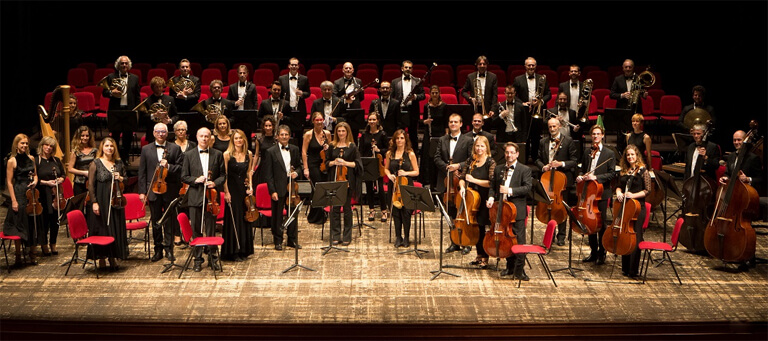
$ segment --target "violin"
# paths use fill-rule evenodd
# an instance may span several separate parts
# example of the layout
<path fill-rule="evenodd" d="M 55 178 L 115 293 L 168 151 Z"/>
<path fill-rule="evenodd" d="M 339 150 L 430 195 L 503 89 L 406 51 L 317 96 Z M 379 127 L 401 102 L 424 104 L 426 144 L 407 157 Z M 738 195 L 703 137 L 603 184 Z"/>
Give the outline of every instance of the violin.
<path fill-rule="evenodd" d="M 291 169 L 288 175 L 289 183 L 287 189 L 289 194 L 286 200 L 286 205 L 291 206 L 296 206 L 302 201 L 298 193 L 299 187 L 298 183 L 291 178 L 290 173 L 294 172 L 295 170 L 293 166 L 291 166 Z"/>
<path fill-rule="evenodd" d="M 715 191 L 717 187 L 716 181 L 705 174 L 702 174 L 701 169 L 705 163 L 704 156 L 698 154 L 694 169 L 693 176 L 685 180 L 682 187 L 682 218 L 684 219 L 679 236 L 679 242 L 689 250 L 696 253 L 705 251 L 704 238 L 705 231 L 709 223 L 709 215 L 712 210 L 712 206 L 714 202 Z M 708 120 L 702 139 L 703 143 L 706 144 L 707 136 L 712 123 Z"/>
<path fill-rule="evenodd" d="M 602 215 L 598 207 L 598 202 L 601 198 L 602 194 L 604 190 L 603 185 L 596 180 L 585 180 L 576 184 L 576 192 L 579 196 L 577 205 L 570 209 L 577 221 L 571 221 L 570 223 L 572 230 L 578 233 L 588 235 L 596 233 L 601 227 Z M 590 159 L 594 159 L 599 149 L 598 144 L 593 144 Z M 599 168 L 603 164 L 609 160 L 606 160 L 595 168 Z M 592 174 L 592 170 L 584 175 Z"/>
<path fill-rule="evenodd" d="M 725 262 L 742 262 L 750 259 L 755 255 L 756 243 L 756 234 L 751 224 L 752 217 L 757 216 L 759 209 L 759 196 L 755 188 L 740 181 L 739 179 L 746 153 L 750 150 L 752 142 L 756 135 L 757 125 L 753 120 L 750 124 L 751 129 L 744 138 L 743 143 L 738 152 L 736 165 L 725 185 L 721 184 L 718 189 L 714 213 L 706 228 L 704 235 L 704 242 L 707 252 L 713 257 Z"/>
<path fill-rule="evenodd" d="M 549 171 L 543 173 L 540 180 L 547 193 L 552 200 L 550 203 L 537 202 L 536 216 L 539 221 L 546 224 L 551 220 L 555 220 L 559 224 L 565 222 L 567 215 L 565 207 L 562 205 L 563 199 L 563 191 L 567 183 L 567 177 L 562 171 L 556 171 L 552 166 Z M 562 141 L 561 139 L 555 139 L 555 144 L 554 149 L 558 150 Z"/>
<path fill-rule="evenodd" d="M 252 222 L 256 221 L 259 217 L 259 213 L 256 207 L 256 200 L 254 195 L 252 186 L 250 180 L 246 178 L 245 185 L 251 190 L 251 194 L 245 196 L 244 201 L 246 210 L 245 214 L 245 218 L 247 222 Z"/>
<path fill-rule="evenodd" d="M 379 173 L 381 177 L 385 177 L 386 176 L 384 162 L 381 153 L 377 153 L 375 152 L 373 153 L 378 160 Z M 376 143 L 375 139 L 372 139 L 371 143 L 372 147 L 376 147 Z"/>
<path fill-rule="evenodd" d="M 206 204 L 206 211 L 210 213 L 214 216 L 218 215 L 220 211 L 220 206 L 219 201 L 220 199 L 217 190 L 214 188 L 206 188 L 205 193 L 207 203 Z M 209 181 L 212 176 L 212 171 L 209 170 L 207 175 L 206 182 Z"/>
<path fill-rule="evenodd" d="M 66 205 L 67 200 L 63 198 L 63 193 L 61 185 L 56 179 L 58 179 L 57 171 L 55 166 L 53 169 L 54 176 L 56 183 L 54 190 L 52 193 L 52 205 L 54 209 L 59 210 L 64 209 Z"/>
<path fill-rule="evenodd" d="M 459 202 L 454 200 L 455 195 L 458 191 L 459 180 L 456 175 L 454 170 L 454 172 L 448 172 L 445 179 L 445 184 L 446 191 L 444 195 L 443 201 L 447 204 L 453 202 L 454 206 L 458 208 Z M 453 163 L 451 158 L 448 163 L 449 164 Z"/>
<path fill-rule="evenodd" d="M 323 144 L 322 142 L 323 149 L 321 149 L 320 154 L 321 161 L 320 166 L 320 170 L 321 172 L 325 172 L 327 171 L 326 158 L 325 146 L 327 145 L 327 139 L 325 133 L 325 131 L 322 132 L 323 140 Z"/>
<path fill-rule="evenodd" d="M 180 199 L 179 204 L 182 208 L 187 206 L 187 192 L 190 184 L 184 183 L 180 189 L 179 192 L 179 199 Z"/>
<path fill-rule="evenodd" d="M 494 225 L 490 233 L 486 233 L 483 242 L 483 248 L 490 257 L 499 258 L 507 258 L 512 254 L 511 249 L 512 246 L 518 244 L 517 237 L 514 232 L 513 228 L 517 214 L 517 210 L 513 203 L 506 200 L 506 195 L 499 194 L 499 200 L 495 201 L 490 209 L 489 214 L 491 221 L 494 221 Z M 510 173 L 506 169 L 501 183 L 505 183 Z"/>
<path fill-rule="evenodd" d="M 166 178 L 168 174 L 168 168 L 163 167 L 158 164 L 154 173 L 153 177 L 153 181 L 151 185 L 151 189 L 153 193 L 158 194 L 162 194 L 166 193 L 167 189 L 167 185 Z M 162 159 L 166 159 L 167 155 L 167 150 L 164 150 Z"/>
<path fill-rule="evenodd" d="M 400 185 L 408 185 L 408 179 L 405 177 L 397 175 L 402 166 L 403 159 L 399 159 L 398 164 L 397 171 L 395 172 L 396 178 L 394 185 L 394 190 L 392 196 L 392 206 L 400 209 L 403 207 L 403 203 L 400 190 Z M 402 158 L 406 157 L 404 154 Z"/>
<path fill-rule="evenodd" d="M 111 207 L 118 209 L 123 208 L 127 205 L 127 200 L 122 194 L 124 190 L 124 185 L 122 181 L 118 181 L 114 175 L 115 169 L 114 165 L 111 169 L 111 173 L 113 174 L 113 179 L 111 193 L 111 199 L 110 203 Z"/>
<path fill-rule="evenodd" d="M 636 235 L 634 231 L 634 225 L 638 218 L 642 208 L 639 201 L 635 199 L 630 199 L 625 196 L 622 203 L 615 199 L 612 210 L 614 219 L 613 222 L 603 235 L 602 242 L 605 249 L 617 255 L 628 255 L 632 253 L 637 246 Z M 630 176 L 623 192 L 626 196 L 631 185 L 634 175 L 638 171 L 633 169 L 628 172 Z"/>
<path fill-rule="evenodd" d="M 336 165 L 335 168 L 335 181 L 347 181 L 348 168 L 342 165 Z M 339 157 L 342 158 L 344 153 L 344 149 L 340 147 Z"/>
<path fill-rule="evenodd" d="M 25 211 L 28 216 L 36 216 L 42 214 L 42 205 L 39 200 L 39 189 L 33 187 L 26 190 L 26 194 L 27 204 L 25 208 Z M 29 176 L 30 182 L 34 182 L 34 172 L 30 171 Z"/>

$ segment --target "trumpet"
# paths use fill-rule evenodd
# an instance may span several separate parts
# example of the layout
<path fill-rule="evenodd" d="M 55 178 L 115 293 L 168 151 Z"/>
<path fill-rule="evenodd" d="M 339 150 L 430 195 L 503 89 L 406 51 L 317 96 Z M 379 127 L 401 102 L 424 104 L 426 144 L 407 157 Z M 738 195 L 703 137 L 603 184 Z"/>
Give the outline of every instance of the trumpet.
<path fill-rule="evenodd" d="M 127 79 L 119 77 L 112 79 L 111 84 L 108 80 L 108 76 L 104 76 L 99 82 L 98 85 L 104 89 L 108 91 L 117 90 L 121 92 L 124 97 L 127 92 Z"/>
<path fill-rule="evenodd" d="M 591 103 L 591 95 L 593 88 L 594 83 L 592 79 L 588 79 L 584 81 L 584 82 L 578 101 L 578 106 L 580 113 L 583 112 L 579 120 L 582 122 L 588 122 L 588 117 L 589 107 Z"/>
<path fill-rule="evenodd" d="M 220 116 L 222 112 L 220 103 L 208 105 L 206 107 L 205 102 L 199 102 L 191 108 L 192 111 L 196 111 L 204 115 L 206 119 L 209 123 L 215 124 L 216 120 Z"/>
<path fill-rule="evenodd" d="M 544 110 L 549 114 L 549 118 L 556 118 L 560 121 L 561 125 L 566 125 L 572 128 L 576 128 L 578 125 L 565 120 L 562 116 L 556 113 L 551 112 L 548 108 Z"/>
<path fill-rule="evenodd" d="M 515 109 L 514 104 L 511 109 L 510 111 L 508 105 L 505 105 L 502 110 L 502 104 L 504 104 L 503 102 L 499 102 L 499 107 L 500 117 L 503 117 L 505 123 L 507 127 L 507 132 L 517 132 L 518 130 L 514 123 L 514 113 Z M 508 115 L 504 116 L 501 115 L 505 112 L 503 111 L 508 111 Z"/>
<path fill-rule="evenodd" d="M 174 82 L 172 77 L 167 81 L 169 88 L 173 90 L 174 92 L 179 93 L 183 92 L 186 89 L 191 89 L 195 87 L 195 86 L 194 82 L 189 79 L 182 77 L 180 77 L 178 82 Z"/>

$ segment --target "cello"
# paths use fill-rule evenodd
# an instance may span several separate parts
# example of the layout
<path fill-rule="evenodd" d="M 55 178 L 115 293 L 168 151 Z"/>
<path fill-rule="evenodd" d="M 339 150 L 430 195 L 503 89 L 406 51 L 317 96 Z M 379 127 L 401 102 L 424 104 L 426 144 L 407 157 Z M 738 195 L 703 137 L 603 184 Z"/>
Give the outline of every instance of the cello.
<path fill-rule="evenodd" d="M 705 251 L 704 238 L 705 231 L 709 223 L 709 219 L 708 215 L 712 212 L 712 207 L 715 191 L 717 187 L 716 181 L 701 172 L 702 167 L 705 163 L 704 156 L 699 154 L 694 167 L 693 176 L 685 180 L 682 186 L 682 218 L 684 219 L 679 236 L 679 242 L 692 252 L 697 253 Z M 707 123 L 706 127 L 702 139 L 704 146 L 712 124 L 710 119 Z"/>
<path fill-rule="evenodd" d="M 499 200 L 494 202 L 489 212 L 489 216 L 494 225 L 490 233 L 486 233 L 483 242 L 483 248 L 489 256 L 499 259 L 508 257 L 512 254 L 511 249 L 512 246 L 518 244 L 517 237 L 513 230 L 517 212 L 516 208 L 513 203 L 506 200 L 506 194 L 500 195 Z M 501 183 L 505 183 L 510 173 L 506 169 Z"/>
<path fill-rule="evenodd" d="M 615 200 L 613 206 L 613 222 L 603 235 L 602 242 L 605 249 L 617 255 L 628 255 L 632 253 L 637 246 L 636 235 L 634 231 L 634 225 L 638 218 L 641 211 L 641 206 L 639 201 L 635 199 L 630 199 L 625 196 L 622 202 Z M 623 193 L 627 193 L 638 170 L 632 169 L 626 174 L 630 175 Z"/>
<path fill-rule="evenodd" d="M 578 233 L 589 235 L 597 233 L 601 226 L 602 215 L 598 207 L 598 202 L 601 198 L 602 194 L 604 190 L 603 185 L 596 180 L 585 180 L 576 184 L 576 192 L 579 196 L 577 206 L 570 209 L 580 224 L 575 221 L 570 222 L 572 230 Z M 592 144 L 591 159 L 594 159 L 599 149 L 597 144 Z M 610 159 L 594 167 L 597 169 L 605 163 L 609 161 Z M 591 174 L 594 170 L 584 174 L 586 175 Z"/>
<path fill-rule="evenodd" d="M 750 259 L 755 255 L 756 243 L 756 234 L 751 225 L 751 218 L 759 211 L 759 196 L 755 188 L 740 181 L 739 179 L 745 155 L 749 150 L 756 133 L 756 125 L 751 123 L 751 129 L 746 135 L 738 152 L 736 165 L 725 185 L 721 184 L 718 189 L 714 214 L 707 225 L 704 235 L 704 244 L 707 251 L 711 256 L 725 262 L 742 262 Z"/>
<path fill-rule="evenodd" d="M 559 224 L 565 222 L 567 215 L 565 207 L 562 205 L 563 199 L 563 191 L 567 183 L 567 177 L 563 172 L 554 170 L 556 169 L 550 166 L 550 170 L 542 174 L 540 182 L 547 192 L 548 196 L 553 200 L 550 203 L 538 202 L 536 209 L 536 216 L 539 221 L 546 224 L 551 220 L 555 220 Z M 554 149 L 558 150 L 562 141 L 559 139 L 555 139 L 555 144 Z"/>
<path fill-rule="evenodd" d="M 450 235 L 453 243 L 460 246 L 475 246 L 479 240 L 479 226 L 476 219 L 476 213 L 479 209 L 480 201 L 480 197 L 478 192 L 467 187 L 463 196 L 460 192 L 456 194 L 455 202 L 459 203 L 456 219 L 454 219 L 454 227 L 451 231 Z M 471 166 L 474 167 L 474 160 Z"/>

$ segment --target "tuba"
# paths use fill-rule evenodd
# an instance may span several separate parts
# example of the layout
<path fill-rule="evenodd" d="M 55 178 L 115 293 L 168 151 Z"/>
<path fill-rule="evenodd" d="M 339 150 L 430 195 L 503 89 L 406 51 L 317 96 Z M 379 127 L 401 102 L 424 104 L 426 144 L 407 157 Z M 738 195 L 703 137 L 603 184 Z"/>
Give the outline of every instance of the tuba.
<path fill-rule="evenodd" d="M 161 102 L 160 101 L 152 104 L 147 107 L 147 101 L 150 99 L 148 98 L 143 101 L 136 107 L 132 110 L 147 114 L 149 114 L 152 121 L 157 123 L 164 122 L 167 117 L 168 119 L 168 107 Z"/>
<path fill-rule="evenodd" d="M 590 108 L 593 87 L 594 83 L 592 79 L 586 79 L 583 84 L 578 101 L 579 114 L 581 114 L 579 120 L 582 122 L 587 122 L 588 120 L 589 106 Z"/>
<path fill-rule="evenodd" d="M 174 82 L 172 77 L 169 79 L 167 83 L 169 88 L 173 90 L 174 92 L 179 93 L 183 92 L 186 89 L 190 88 L 194 88 L 195 86 L 194 82 L 189 79 L 182 77 L 180 77 L 178 82 Z"/>
<path fill-rule="evenodd" d="M 643 90 L 649 88 L 655 84 L 655 78 L 654 74 L 650 70 L 650 66 L 645 71 L 639 74 L 635 75 L 634 74 L 632 87 L 631 92 L 631 99 L 629 103 L 629 109 L 632 109 L 632 112 L 635 113 L 637 108 L 639 99 L 641 94 L 646 90 Z"/>
<path fill-rule="evenodd" d="M 206 105 L 204 101 L 203 102 L 199 102 L 191 108 L 192 111 L 196 111 L 204 115 L 206 119 L 209 123 L 215 124 L 217 118 L 222 112 L 220 103 L 216 104 Z"/>
<path fill-rule="evenodd" d="M 117 90 L 121 92 L 124 97 L 127 91 L 127 80 L 120 77 L 115 77 L 117 78 L 112 79 L 111 84 L 108 80 L 108 76 L 106 76 L 100 80 L 98 84 L 99 86 L 108 91 Z"/>

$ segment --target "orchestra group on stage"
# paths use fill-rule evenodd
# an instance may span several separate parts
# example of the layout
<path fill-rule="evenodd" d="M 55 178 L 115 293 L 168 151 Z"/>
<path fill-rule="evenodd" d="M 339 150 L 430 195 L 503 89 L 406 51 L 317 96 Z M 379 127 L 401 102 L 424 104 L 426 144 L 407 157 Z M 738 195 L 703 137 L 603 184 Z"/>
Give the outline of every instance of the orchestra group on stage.
<path fill-rule="evenodd" d="M 297 218 L 290 219 L 306 199 L 299 196 L 297 181 L 308 181 L 313 192 L 318 183 L 346 181 L 344 203 L 328 208 L 310 206 L 305 217 L 310 224 L 330 222 L 329 244 L 346 246 L 352 243 L 352 205 L 364 203 L 369 207 L 368 221 L 378 218 L 395 226 L 395 248 L 412 246 L 411 223 L 413 211 L 404 204 L 400 186 L 425 186 L 444 204 L 450 227 L 450 245 L 444 252 L 477 253 L 470 265 L 487 269 L 490 257 L 507 259 L 501 275 L 527 281 L 524 256 L 509 252 L 509 246 L 526 242 L 526 218 L 558 224 L 552 241 L 561 247 L 573 232 L 587 236 L 591 252 L 583 261 L 603 265 L 609 252 L 622 258 L 622 274 L 634 278 L 641 274 L 639 243 L 643 241 L 643 221 L 668 188 L 659 169 L 653 169 L 651 135 L 644 131 L 641 99 L 654 81 L 652 72 L 634 73 L 634 62 L 626 60 L 610 91 L 619 108 L 625 108 L 633 130 L 621 135 L 616 147 L 605 144 L 605 126 L 587 119 L 592 80 L 581 81 L 579 66 L 570 66 L 571 79 L 561 84 L 555 107 L 544 107 L 552 95 L 543 75 L 536 73 L 536 59 L 525 59 L 526 72 L 504 89 L 504 101 L 497 101 L 497 79 L 484 56 L 479 56 L 460 93 L 473 109 L 471 117 L 448 110 L 437 86 L 429 87 L 429 100 L 421 109 L 418 102 L 425 99 L 423 79 L 411 75 L 413 62 L 403 61 L 399 78 L 377 82 L 379 97 L 371 102 L 367 116 L 361 108 L 362 91 L 370 85 L 355 77 L 352 62 L 343 64 L 343 77 L 321 83 L 322 96 L 307 108 L 304 100 L 311 94 L 306 76 L 298 73 L 299 60 L 291 57 L 287 72 L 271 85 L 270 96 L 259 103 L 246 66 L 238 67 L 238 81 L 224 94 L 221 80 L 210 82 L 212 97 L 200 102 L 201 79 L 190 74 L 189 60 L 179 62 L 179 75 L 167 81 L 156 76 L 150 82 L 153 93 L 142 102 L 129 57 L 121 55 L 115 63 L 115 71 L 101 82 L 113 114 L 138 113 L 135 127 L 117 126 L 96 147 L 93 131 L 78 114 L 76 101 L 65 86 L 55 89 L 51 107 L 41 109 L 42 136 L 35 154 L 30 151 L 30 138 L 22 133 L 15 136 L 7 162 L 6 183 L 11 202 L 3 228 L 5 236 L 15 236 L 16 266 L 38 263 L 38 244 L 43 256 L 57 254 L 56 239 L 65 203 L 60 188 L 69 175 L 75 193 L 87 196 L 82 207 L 91 236 L 113 236 L 116 242 L 87 250 L 89 258 L 98 259 L 98 266 L 115 270 L 128 254 L 123 188 L 133 132 L 145 126 L 147 144 L 140 148 L 138 167 L 138 193 L 141 204 L 149 207 L 153 249 L 151 261 L 174 260 L 174 247 L 187 247 L 176 213 L 185 212 L 194 238 L 217 235 L 216 221 L 220 210 L 224 210 L 221 247 L 194 248 L 194 271 L 201 271 L 207 254 L 208 267 L 221 270 L 221 259 L 240 263 L 254 253 L 253 226 L 271 226 L 275 250 L 300 249 Z M 680 123 L 692 139 L 684 162 L 680 240 L 687 249 L 747 268 L 755 264 L 755 234 L 750 225 L 757 213 L 758 191 L 764 190 L 761 143 L 755 126 L 732 133 L 735 151 L 722 161 L 719 146 L 707 139 L 715 119 L 713 107 L 703 103 L 705 90 L 699 86 L 693 88 L 693 104 L 685 108 Z M 262 192 L 270 203 L 271 218 L 251 214 Z M 378 178 L 364 180 L 364 164 L 371 159 L 378 165 Z M 81 124 L 70 134 L 70 123 Z M 721 164 L 726 172 L 717 177 Z M 28 258 L 21 253 L 26 245 Z"/>

